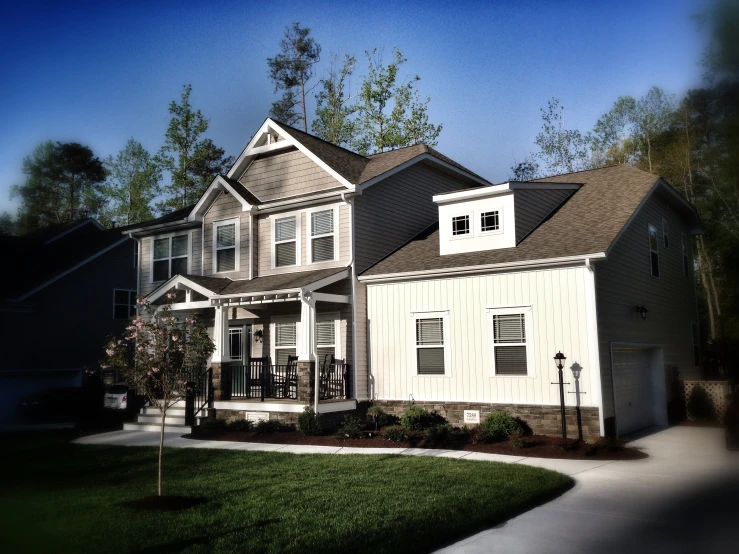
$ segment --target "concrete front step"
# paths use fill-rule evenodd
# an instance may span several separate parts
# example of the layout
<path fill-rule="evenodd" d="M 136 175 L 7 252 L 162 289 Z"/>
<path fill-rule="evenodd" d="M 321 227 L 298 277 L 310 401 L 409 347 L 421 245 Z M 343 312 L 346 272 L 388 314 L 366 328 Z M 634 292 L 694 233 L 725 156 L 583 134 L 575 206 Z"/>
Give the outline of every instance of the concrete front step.
<path fill-rule="evenodd" d="M 160 416 L 160 411 L 156 407 L 150 406 L 146 406 L 140 409 L 140 415 L 153 416 Z M 184 417 L 185 413 L 185 407 L 172 407 L 167 410 L 167 416 Z M 197 417 L 203 416 L 203 417 L 207 416 L 208 412 L 208 408 L 203 408 Z"/>
<path fill-rule="evenodd" d="M 135 423 L 124 423 L 123 430 L 130 431 L 141 431 L 158 432 L 162 429 L 160 424 L 145 423 L 137 422 Z M 192 432 L 192 427 L 183 425 L 173 424 L 168 424 L 165 422 L 164 432 L 175 432 L 183 434 L 188 434 Z"/>

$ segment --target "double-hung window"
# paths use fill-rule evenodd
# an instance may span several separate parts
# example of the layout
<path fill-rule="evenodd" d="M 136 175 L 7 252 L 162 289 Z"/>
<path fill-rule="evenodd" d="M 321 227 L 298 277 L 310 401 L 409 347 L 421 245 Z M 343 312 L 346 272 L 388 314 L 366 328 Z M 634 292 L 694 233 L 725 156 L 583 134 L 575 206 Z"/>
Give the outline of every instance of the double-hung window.
<path fill-rule="evenodd" d="M 234 271 L 238 268 L 238 252 L 239 244 L 238 237 L 239 227 L 237 219 L 214 223 L 214 273 Z"/>
<path fill-rule="evenodd" d="M 290 322 L 274 322 L 274 350 L 275 354 L 274 357 L 276 365 L 286 365 L 288 362 L 288 356 L 296 356 L 297 336 L 297 323 L 294 321 Z"/>
<path fill-rule="evenodd" d="M 532 340 L 531 310 L 529 306 L 518 308 L 501 308 L 488 310 L 492 335 L 492 353 L 494 373 L 497 376 L 532 376 L 534 372 L 533 363 L 534 359 L 533 355 L 534 351 Z"/>
<path fill-rule="evenodd" d="M 318 362 L 321 366 L 325 363 L 331 363 L 332 359 L 336 357 L 336 321 L 334 318 L 316 321 L 316 339 Z"/>
<path fill-rule="evenodd" d="M 114 319 L 127 319 L 136 314 L 136 291 L 128 290 L 114 289 L 114 311 L 113 315 Z"/>
<path fill-rule="evenodd" d="M 663 218 L 662 221 L 663 243 L 665 249 L 669 249 L 669 233 L 668 224 L 667 220 Z"/>
<path fill-rule="evenodd" d="M 334 209 L 311 212 L 311 263 L 321 262 L 334 260 L 335 256 L 335 252 L 334 247 L 335 243 L 334 226 Z"/>
<path fill-rule="evenodd" d="M 452 236 L 461 236 L 470 234 L 471 231 L 470 226 L 470 215 L 461 215 L 452 217 Z"/>
<path fill-rule="evenodd" d="M 297 246 L 297 216 L 291 216 L 282 218 L 276 219 L 274 223 L 274 263 L 275 267 L 282 267 L 298 265 L 297 256 L 298 251 Z"/>
<path fill-rule="evenodd" d="M 445 323 L 446 317 L 445 313 L 419 313 L 414 315 L 414 344 L 417 375 L 444 375 L 449 373 L 448 347 L 449 339 Z"/>
<path fill-rule="evenodd" d="M 650 263 L 651 275 L 654 277 L 659 277 L 659 259 L 658 244 L 659 244 L 657 232 L 657 228 L 653 225 L 649 223 L 648 228 L 648 232 L 650 255 Z"/>
<path fill-rule="evenodd" d="M 500 215 L 498 209 L 493 211 L 483 212 L 480 214 L 481 232 L 484 233 L 498 231 L 500 230 Z"/>
<path fill-rule="evenodd" d="M 682 252 L 683 268 L 684 276 L 689 276 L 689 265 L 688 246 L 688 242 L 687 235 L 683 232 L 681 237 L 682 241 Z"/>
<path fill-rule="evenodd" d="M 188 273 L 188 235 L 182 235 L 153 240 L 153 258 L 152 279 L 154 282 L 166 280 L 177 274 L 183 275 Z"/>

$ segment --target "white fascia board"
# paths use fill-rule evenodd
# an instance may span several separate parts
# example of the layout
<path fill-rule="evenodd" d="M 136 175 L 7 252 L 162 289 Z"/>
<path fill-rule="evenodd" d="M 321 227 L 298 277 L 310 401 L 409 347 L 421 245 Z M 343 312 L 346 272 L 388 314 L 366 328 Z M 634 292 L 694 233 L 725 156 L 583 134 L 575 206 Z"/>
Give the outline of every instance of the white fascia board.
<path fill-rule="evenodd" d="M 189 228 L 193 226 L 193 221 L 188 220 L 180 220 L 144 227 L 134 229 L 122 232 L 122 233 L 131 237 L 139 236 L 163 229 L 170 229 L 174 230 L 183 227 Z"/>
<path fill-rule="evenodd" d="M 433 203 L 441 204 L 455 202 L 455 201 L 494 196 L 505 194 L 509 194 L 513 191 L 507 182 L 502 184 L 492 185 L 475 189 L 440 194 L 432 196 Z"/>
<path fill-rule="evenodd" d="M 351 297 L 348 295 L 343 295 L 324 293 L 317 292 L 313 292 L 312 296 L 314 300 L 319 301 L 338 303 L 349 304 L 351 303 Z"/>
<path fill-rule="evenodd" d="M 573 265 L 606 259 L 606 254 L 602 252 L 575 256 L 535 260 L 531 260 L 474 266 L 448 268 L 367 276 L 359 276 L 358 280 L 370 284 L 374 283 L 418 279 L 440 278 L 454 276 L 462 276 L 483 273 L 511 270 L 531 270 L 566 265 Z"/>
<path fill-rule="evenodd" d="M 60 273 L 28 292 L 16 298 L 12 299 L 14 301 L 23 301 L 37 292 L 48 286 L 86 264 L 131 239 L 127 236 L 122 238 L 118 241 L 101 250 L 70 268 Z"/>
<path fill-rule="evenodd" d="M 489 182 L 464 171 L 428 153 L 424 153 L 369 180 L 357 185 L 357 190 L 359 195 L 365 189 L 417 163 L 427 160 L 432 162 L 453 172 L 479 183 L 484 186 L 490 186 Z"/>
<path fill-rule="evenodd" d="M 308 196 L 295 197 L 266 204 L 261 205 L 256 209 L 263 214 L 281 211 L 286 207 L 303 207 L 326 202 L 328 200 L 343 200 L 349 194 L 354 194 L 344 189 L 339 189 L 326 193 L 319 193 Z"/>
<path fill-rule="evenodd" d="M 249 152 L 255 148 L 255 145 L 264 133 L 268 130 L 269 124 L 271 120 L 267 118 L 260 127 L 258 131 L 254 135 L 237 159 L 227 174 L 228 178 L 235 178 L 234 175 L 238 174 L 241 167 L 249 156 Z"/>
<path fill-rule="evenodd" d="M 203 215 L 214 201 L 218 198 L 217 192 L 227 191 L 242 204 L 242 211 L 251 211 L 255 207 L 239 195 L 228 182 L 219 175 L 214 178 L 212 183 L 199 200 L 188 217 L 188 221 L 200 221 Z"/>
<path fill-rule="evenodd" d="M 166 293 L 174 286 L 182 285 L 203 295 L 210 299 L 214 296 L 214 292 L 195 283 L 183 276 L 178 275 L 171 278 L 161 285 L 146 297 L 151 303 L 161 297 Z"/>
<path fill-rule="evenodd" d="M 49 244 L 66 235 L 88 224 L 92 224 L 96 226 L 100 231 L 105 229 L 103 225 L 99 223 L 95 218 L 89 218 L 82 221 L 68 229 L 50 238 L 43 242 L 44 246 L 45 245 Z"/>

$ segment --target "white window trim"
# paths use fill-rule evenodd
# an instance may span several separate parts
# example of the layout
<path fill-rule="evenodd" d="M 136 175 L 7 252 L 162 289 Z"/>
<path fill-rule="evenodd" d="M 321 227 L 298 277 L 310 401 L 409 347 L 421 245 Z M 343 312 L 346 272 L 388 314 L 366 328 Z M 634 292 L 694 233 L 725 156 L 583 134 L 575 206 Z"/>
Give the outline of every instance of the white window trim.
<path fill-rule="evenodd" d="M 536 359 L 535 340 L 533 318 L 533 310 L 531 305 L 525 305 L 523 306 L 513 306 L 491 307 L 486 308 L 487 316 L 487 334 L 489 346 L 490 365 L 492 378 L 512 378 L 519 379 L 536 377 Z M 525 344 L 527 357 L 527 375 L 510 375 L 506 374 L 498 375 L 496 371 L 495 362 L 495 349 L 493 316 L 498 315 L 514 315 L 517 314 L 524 314 L 524 319 L 526 340 Z"/>
<path fill-rule="evenodd" d="M 271 232 L 270 240 L 271 244 L 271 269 L 283 269 L 297 267 L 301 267 L 302 255 L 301 251 L 302 233 L 302 211 L 294 211 L 283 213 L 273 214 L 269 216 L 270 220 Z M 295 237 L 296 247 L 296 263 L 292 265 L 276 266 L 276 233 L 275 231 L 276 221 L 280 219 L 290 218 L 295 216 L 296 239 Z M 282 241 L 281 243 L 292 242 L 290 241 Z"/>
<path fill-rule="evenodd" d="M 474 214 L 468 210 L 463 212 L 455 213 L 450 214 L 450 236 L 449 234 L 450 240 L 457 240 L 473 238 L 475 236 L 474 219 Z M 468 217 L 468 232 L 464 234 L 454 235 L 454 219 L 460 217 L 464 217 L 464 216 Z"/>
<path fill-rule="evenodd" d="M 661 274 L 660 262 L 659 257 L 659 233 L 656 226 L 648 222 L 648 259 L 649 263 L 648 266 L 650 275 L 652 278 L 659 279 Z M 652 270 L 652 266 L 651 255 L 654 251 L 657 255 L 657 265 L 658 275 L 654 275 Z M 652 251 L 651 240 L 651 230 L 654 229 L 657 241 L 657 249 Z"/>
<path fill-rule="evenodd" d="M 185 236 L 188 238 L 187 255 L 187 269 L 188 275 L 192 271 L 191 267 L 192 259 L 192 234 L 189 232 L 185 233 L 179 232 L 173 232 L 162 235 L 158 235 L 150 238 L 150 268 L 149 275 L 151 283 L 161 283 L 165 282 L 171 278 L 171 250 L 172 246 L 171 238 L 177 236 Z M 164 280 L 158 281 L 154 281 L 154 246 L 155 240 L 169 238 L 169 257 L 167 258 L 169 262 L 169 271 L 170 277 Z"/>
<path fill-rule="evenodd" d="M 666 218 L 662 218 L 662 231 L 663 235 L 662 239 L 662 243 L 665 250 L 669 250 L 669 224 Z"/>
<path fill-rule="evenodd" d="M 340 242 L 339 223 L 339 204 L 314 207 L 304 211 L 305 216 L 306 234 L 306 265 L 316 265 L 333 263 L 339 261 L 340 257 L 339 242 Z M 328 260 L 316 262 L 312 262 L 312 228 L 312 213 L 317 212 L 328 211 L 333 210 L 333 234 L 318 235 L 320 236 L 334 236 L 334 255 L 333 260 Z"/>
<path fill-rule="evenodd" d="M 477 236 L 485 236 L 503 234 L 504 230 L 504 225 L 503 210 L 502 205 L 483 210 L 476 210 L 475 212 L 476 230 Z M 488 213 L 491 212 L 498 212 L 498 229 L 490 231 L 482 231 L 482 222 L 481 218 L 483 213 Z"/>
<path fill-rule="evenodd" d="M 130 289 L 113 289 L 113 307 L 112 316 L 114 320 L 121 320 L 128 319 L 133 316 L 137 314 L 136 305 L 136 297 L 137 291 Z M 121 291 L 129 293 L 129 299 L 131 294 L 133 294 L 133 301 L 134 301 L 132 314 L 131 314 L 125 318 L 116 318 L 115 313 L 115 308 L 118 306 L 122 306 L 123 304 L 116 303 L 115 297 L 117 292 L 121 292 Z M 126 306 L 130 308 L 130 304 L 127 303 Z"/>
<path fill-rule="evenodd" d="M 240 217 L 232 218 L 212 221 L 212 274 L 220 274 L 231 273 L 240 271 Z M 217 247 L 217 229 L 218 227 L 231 224 L 235 224 L 235 261 L 234 270 L 224 271 L 217 272 L 217 251 L 219 250 Z"/>
<path fill-rule="evenodd" d="M 441 311 L 413 311 L 410 315 L 410 354 L 412 361 L 410 365 L 412 369 L 412 377 L 420 379 L 424 379 L 429 378 L 433 379 L 446 378 L 451 378 L 453 374 L 451 348 L 452 338 L 450 334 L 449 310 L 443 310 Z M 418 368 L 417 346 L 416 323 L 417 319 L 430 319 L 432 318 L 441 318 L 444 341 L 444 373 L 435 375 L 433 374 L 418 374 Z M 428 347 L 435 348 L 439 347 L 429 345 Z"/>

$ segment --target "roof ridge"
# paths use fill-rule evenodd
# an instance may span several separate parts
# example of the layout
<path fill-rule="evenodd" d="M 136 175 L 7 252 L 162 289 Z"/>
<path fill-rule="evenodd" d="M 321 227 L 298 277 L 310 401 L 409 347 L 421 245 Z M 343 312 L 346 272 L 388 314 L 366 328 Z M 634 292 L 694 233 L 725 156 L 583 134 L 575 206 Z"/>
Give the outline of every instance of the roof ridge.
<path fill-rule="evenodd" d="M 410 148 L 415 148 L 413 147 L 421 146 L 427 151 L 433 148 L 423 143 L 415 143 L 417 144 L 409 145 L 389 150 L 375 153 L 368 156 L 365 158 L 369 159 L 385 154 L 387 154 Z M 437 152 L 441 154 L 438 150 L 433 150 Z"/>
<path fill-rule="evenodd" d="M 530 181 L 531 182 L 540 182 L 550 178 L 576 174 L 607 169 L 612 169 L 617 168 L 624 167 L 646 173 L 650 172 L 645 171 L 626 163 L 618 163 L 620 164 L 615 164 L 598 167 L 591 168 L 557 174 L 552 174 L 537 178 Z"/>
<path fill-rule="evenodd" d="M 330 146 L 341 150 L 368 161 L 368 156 L 364 156 L 347 148 L 337 145 L 317 136 L 307 132 L 308 131 L 301 130 L 294 127 L 276 119 L 271 119 L 276 123 L 289 129 L 309 136 L 314 139 L 322 142 Z"/>

